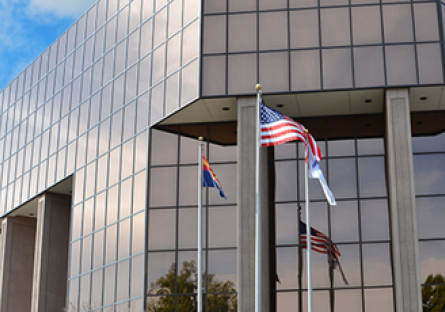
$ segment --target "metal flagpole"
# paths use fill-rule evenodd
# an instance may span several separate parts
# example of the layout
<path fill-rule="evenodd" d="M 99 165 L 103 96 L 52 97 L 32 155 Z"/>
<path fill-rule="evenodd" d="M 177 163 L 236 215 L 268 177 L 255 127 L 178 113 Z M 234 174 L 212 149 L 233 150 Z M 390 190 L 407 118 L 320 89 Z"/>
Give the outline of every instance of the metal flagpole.
<path fill-rule="evenodd" d="M 301 234 L 301 206 L 297 206 L 297 213 L 298 233 L 298 242 L 297 240 L 298 246 L 298 274 L 297 272 L 298 280 L 299 291 L 298 294 L 298 310 L 299 312 L 303 312 L 302 305 L 302 274 L 303 262 L 302 255 Z"/>
<path fill-rule="evenodd" d="M 255 109 L 256 119 L 256 124 L 255 165 L 255 196 L 256 212 L 255 235 L 255 243 L 256 247 L 255 250 L 255 312 L 261 312 L 261 303 L 260 305 L 261 297 L 261 217 L 260 192 L 260 172 L 259 168 L 260 166 L 259 162 L 260 136 L 260 104 L 259 106 L 262 90 L 261 92 L 262 86 L 259 84 L 256 85 L 257 93 L 257 97 Z"/>
<path fill-rule="evenodd" d="M 311 251 L 311 225 L 310 220 L 309 197 L 309 180 L 308 173 L 309 159 L 308 155 L 309 151 L 309 146 L 306 146 L 306 149 L 307 163 L 305 163 L 305 192 L 306 214 L 306 221 L 307 243 L 307 266 L 308 300 L 308 312 L 313 312 L 312 299 L 312 274 Z M 308 131 L 306 128 L 305 135 L 306 145 L 308 144 Z"/>
<path fill-rule="evenodd" d="M 203 176 L 203 163 L 202 159 L 204 152 L 204 146 L 203 137 L 199 137 L 198 154 L 198 257 L 197 264 L 198 286 L 197 284 L 198 291 L 197 308 L 197 312 L 202 312 L 202 251 L 202 198 Z"/>

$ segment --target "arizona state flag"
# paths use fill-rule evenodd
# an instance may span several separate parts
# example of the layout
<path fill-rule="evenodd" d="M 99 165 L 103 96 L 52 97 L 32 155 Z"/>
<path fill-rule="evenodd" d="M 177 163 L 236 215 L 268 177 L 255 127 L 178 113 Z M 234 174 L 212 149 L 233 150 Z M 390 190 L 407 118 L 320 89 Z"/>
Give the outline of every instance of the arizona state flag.
<path fill-rule="evenodd" d="M 226 197 L 222 189 L 221 185 L 213 171 L 210 166 L 204 155 L 202 156 L 203 160 L 203 187 L 216 187 L 219 191 L 220 196 L 225 199 L 226 199 Z"/>

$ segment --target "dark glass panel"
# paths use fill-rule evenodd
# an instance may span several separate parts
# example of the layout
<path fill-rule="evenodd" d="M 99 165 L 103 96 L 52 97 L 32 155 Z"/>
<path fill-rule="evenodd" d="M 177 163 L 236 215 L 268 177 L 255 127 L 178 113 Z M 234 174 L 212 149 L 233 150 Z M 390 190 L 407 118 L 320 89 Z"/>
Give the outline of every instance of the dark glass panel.
<path fill-rule="evenodd" d="M 350 286 L 346 285 L 342 277 L 340 270 L 336 269 L 333 272 L 333 287 L 337 288 L 348 287 L 360 287 L 361 283 L 361 275 L 360 256 L 359 245 L 352 245 L 349 244 L 345 245 L 337 245 L 338 248 L 341 255 L 340 256 L 339 261 L 345 277 Z M 326 259 L 326 266 L 328 266 L 328 263 Z M 328 270 L 326 269 L 326 275 Z"/>
<path fill-rule="evenodd" d="M 320 9 L 321 34 L 321 38 L 322 46 L 343 46 L 350 45 L 350 25 L 349 8 L 330 8 L 328 9 Z"/>
<path fill-rule="evenodd" d="M 275 162 L 275 199 L 271 199 L 278 202 L 281 201 L 293 201 L 297 200 L 297 165 L 295 161 L 281 161 L 279 162 Z"/>
<path fill-rule="evenodd" d="M 358 139 L 357 142 L 357 149 L 358 155 L 381 155 L 385 153 L 384 139 L 382 138 L 370 138 L 368 139 Z"/>
<path fill-rule="evenodd" d="M 445 154 L 438 154 L 436 155 L 414 155 L 414 167 L 415 187 L 416 195 L 439 194 L 443 194 L 444 192 L 443 186 L 445 183 Z"/>
<path fill-rule="evenodd" d="M 204 23 L 203 28 L 204 29 L 203 36 L 203 53 L 222 53 L 226 52 L 226 29 L 227 31 L 226 23 L 226 19 L 227 19 L 225 15 L 213 15 L 209 16 L 205 16 L 203 23 Z M 238 36 L 242 36 L 243 32 L 235 34 Z M 229 29 L 229 34 L 233 34 L 230 31 Z M 243 20 L 247 17 L 243 16 Z M 243 42 L 242 39 L 238 41 Z M 233 28 L 234 26 L 230 27 Z"/>
<path fill-rule="evenodd" d="M 385 41 L 386 43 L 401 42 L 412 42 L 413 40 L 412 13 L 410 4 L 400 4 L 396 5 L 386 5 L 382 6 L 383 14 L 383 22 Z"/>
<path fill-rule="evenodd" d="M 291 48 L 298 48 L 319 47 L 319 29 L 318 10 L 303 10 L 299 11 L 290 11 L 290 18 Z"/>
<path fill-rule="evenodd" d="M 361 208 L 361 223 L 362 239 L 363 241 L 384 240 L 390 240 L 389 208 L 387 200 L 364 200 L 360 202 Z"/>
<path fill-rule="evenodd" d="M 388 46 L 385 48 L 386 56 L 386 61 L 387 81 L 389 85 L 415 84 L 416 82 L 415 55 L 414 46 L 410 45 L 397 45 L 393 46 Z"/>
<path fill-rule="evenodd" d="M 148 294 L 156 294 L 157 291 L 161 289 L 156 285 L 156 281 L 161 278 L 168 274 L 170 269 L 175 269 L 175 252 L 161 252 L 163 253 L 155 252 L 149 252 L 147 255 L 147 284 Z M 169 289 L 170 293 L 174 293 L 174 289 Z"/>
<path fill-rule="evenodd" d="M 328 178 L 329 176 L 328 183 L 332 191 L 336 198 L 353 198 L 357 197 L 356 174 L 356 168 L 355 159 L 334 159 L 330 160 L 329 159 Z"/>
<path fill-rule="evenodd" d="M 275 242 L 270 242 L 271 246 L 272 245 L 296 244 L 298 241 L 298 225 L 297 204 L 275 204 Z"/>
<path fill-rule="evenodd" d="M 237 165 L 235 164 L 220 165 L 216 164 L 211 164 L 212 168 L 220 183 L 224 193 L 227 199 L 221 197 L 217 188 L 209 188 L 208 199 L 209 204 L 221 204 L 236 203 L 237 191 L 236 174 L 237 176 Z"/>
<path fill-rule="evenodd" d="M 300 51 L 291 51 L 291 67 L 292 90 L 298 91 L 303 90 L 308 90 L 319 89 L 321 84 L 320 77 L 320 54 L 319 50 L 304 50 Z"/>
<path fill-rule="evenodd" d="M 352 87 L 352 80 L 351 49 L 326 49 L 322 50 L 323 72 L 323 87 L 329 89 L 347 88 Z"/>
<path fill-rule="evenodd" d="M 359 239 L 359 230 L 358 226 L 359 222 L 357 202 L 355 201 L 339 201 L 335 209 L 331 209 L 331 238 L 335 243 L 344 242 L 357 242 Z"/>
<path fill-rule="evenodd" d="M 155 146 L 157 148 L 152 148 L 151 159 L 151 165 L 172 164 L 176 164 L 178 155 L 178 136 L 175 134 L 157 130 L 152 130 L 152 146 Z"/>
<path fill-rule="evenodd" d="M 222 95 L 226 94 L 226 56 L 224 55 L 222 56 L 213 56 L 203 57 L 202 74 L 202 91 L 203 95 Z"/>
<path fill-rule="evenodd" d="M 238 231 L 237 224 L 237 207 L 225 207 L 219 208 L 213 207 L 208 210 L 209 217 L 208 224 L 209 241 L 207 245 L 211 248 L 216 247 L 236 247 L 238 238 L 237 231 Z"/>
<path fill-rule="evenodd" d="M 437 7 L 436 3 L 430 2 L 432 3 L 417 3 L 413 5 L 414 11 L 415 33 L 417 42 L 422 41 L 435 41 L 439 40 L 439 30 L 437 17 L 438 17 L 437 11 Z"/>
<path fill-rule="evenodd" d="M 362 87 L 381 86 L 385 84 L 384 72 L 383 51 L 381 47 L 377 46 L 367 47 L 354 48 L 354 67 L 355 81 L 356 87 Z"/>
<path fill-rule="evenodd" d="M 281 11 L 283 12 L 275 12 L 259 13 L 259 50 L 269 50 L 288 49 L 288 16 L 287 12 Z"/>
<path fill-rule="evenodd" d="M 198 164 L 198 148 L 199 142 L 196 137 L 180 136 L 180 144 L 181 148 L 180 163 L 183 164 Z M 199 132 L 201 136 L 206 136 L 207 132 L 207 125 L 200 125 L 198 126 L 191 126 L 195 132 Z M 181 127 L 181 131 L 186 133 L 189 127 L 185 126 Z M 206 158 L 209 159 L 209 157 Z"/>
<path fill-rule="evenodd" d="M 289 60 L 288 53 L 284 52 L 278 52 L 276 53 L 262 53 L 259 55 L 260 61 L 259 69 L 260 79 L 265 86 L 264 90 L 267 92 L 273 92 L 288 91 L 289 69 Z M 274 71 L 274 75 L 269 74 Z"/>
<path fill-rule="evenodd" d="M 352 7 L 352 11 L 353 43 L 354 45 L 365 44 L 377 44 L 382 42 L 381 21 L 380 6 L 360 6 L 358 7 Z"/>
<path fill-rule="evenodd" d="M 439 44 L 421 44 L 417 46 L 417 56 L 419 71 L 419 80 L 420 84 L 425 84 L 442 83 L 443 79 L 442 65 L 441 50 Z"/>
<path fill-rule="evenodd" d="M 358 161 L 359 186 L 360 196 L 362 197 L 387 196 L 386 179 L 385 161 L 384 157 L 368 157 L 364 158 L 359 158 Z"/>
<path fill-rule="evenodd" d="M 392 285 L 392 271 L 391 266 L 390 247 L 390 243 L 384 243 L 382 244 L 363 244 L 362 247 L 364 285 L 367 286 L 388 285 Z"/>
<path fill-rule="evenodd" d="M 239 288 L 238 287 L 237 258 L 237 250 L 222 250 L 220 251 L 208 251 L 208 274 L 213 274 L 215 282 L 217 280 L 221 282 L 227 282 L 229 281 L 233 283 L 235 289 Z"/>
<path fill-rule="evenodd" d="M 153 209 L 149 211 L 148 236 L 148 250 L 165 249 L 175 249 L 176 224 L 176 209 L 159 209 L 153 210 Z"/>
<path fill-rule="evenodd" d="M 335 311 L 354 312 L 358 311 L 362 311 L 362 300 L 361 291 L 357 289 L 351 289 L 349 290 L 335 290 Z"/>
<path fill-rule="evenodd" d="M 228 94 L 234 94 L 251 93 L 251 88 L 255 85 L 256 81 L 255 77 L 257 77 L 257 68 L 256 64 L 257 60 L 257 54 L 252 54 L 229 55 L 228 60 Z"/>
<path fill-rule="evenodd" d="M 366 289 L 364 298 L 365 306 L 365 311 L 370 312 L 390 312 L 394 311 L 393 294 L 394 290 L 391 288 L 384 288 L 382 289 Z"/>
<path fill-rule="evenodd" d="M 276 273 L 280 281 L 281 282 L 276 284 L 277 289 L 293 289 L 298 288 L 297 274 L 298 260 L 297 261 L 298 249 L 295 247 L 288 247 L 284 248 L 275 248 L 276 254 Z M 304 271 L 302 274 L 305 275 Z"/>
<path fill-rule="evenodd" d="M 180 167 L 179 172 L 179 205 L 197 205 L 198 198 L 197 193 L 198 183 L 191 183 L 191 181 L 198 181 L 198 170 L 197 166 L 188 166 L 186 167 Z"/>
<path fill-rule="evenodd" d="M 432 238 L 445 238 L 445 228 L 443 225 L 443 220 L 445 220 L 444 197 L 431 197 L 427 198 L 417 198 L 416 201 L 417 221 L 418 225 L 418 235 L 419 239 Z"/>
<path fill-rule="evenodd" d="M 419 256 L 420 282 L 424 284 L 427 278 L 430 274 L 436 275 L 437 274 L 444 274 L 445 260 L 445 240 L 441 240 L 439 241 L 424 241 L 419 242 Z"/>
<path fill-rule="evenodd" d="M 198 219 L 197 215 L 198 211 L 195 207 L 190 209 L 179 209 L 178 232 L 179 230 L 178 241 L 178 248 L 197 248 L 197 237 Z M 203 222 L 203 233 L 206 233 L 205 226 L 205 222 Z M 203 244 L 205 247 L 205 235 L 203 235 Z M 203 220 L 205 220 L 205 211 L 203 211 Z"/>

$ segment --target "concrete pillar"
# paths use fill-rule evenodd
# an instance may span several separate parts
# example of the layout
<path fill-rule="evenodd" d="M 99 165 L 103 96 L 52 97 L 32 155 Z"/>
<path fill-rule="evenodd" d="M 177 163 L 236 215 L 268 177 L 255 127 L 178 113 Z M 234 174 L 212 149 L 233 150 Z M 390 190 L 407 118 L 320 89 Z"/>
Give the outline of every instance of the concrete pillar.
<path fill-rule="evenodd" d="M 254 311 L 255 305 L 255 215 L 256 208 L 255 201 L 255 118 L 257 113 L 255 109 L 256 97 L 238 98 L 238 177 L 239 233 L 238 271 L 239 277 L 238 311 L 243 312 L 247 312 Z M 269 311 L 269 257 L 268 216 L 267 150 L 266 147 L 260 150 L 260 170 L 262 173 L 261 188 L 262 226 L 262 278 L 262 288 L 261 309 L 265 312 Z"/>
<path fill-rule="evenodd" d="M 34 265 L 34 275 L 32 297 L 32 305 L 31 312 L 53 312 L 63 311 L 66 301 L 67 276 L 68 266 L 68 255 L 70 214 L 71 196 L 47 193 L 39 198 L 38 202 Z"/>
<path fill-rule="evenodd" d="M 410 110 L 408 89 L 394 89 L 386 91 L 386 126 L 387 170 L 392 228 L 392 239 L 393 263 L 396 307 L 398 312 L 415 312 L 422 311 L 421 299 L 418 244 L 413 165 L 410 117 Z"/>
<path fill-rule="evenodd" d="M 31 305 L 32 283 L 33 276 L 34 250 L 36 220 L 34 218 L 20 217 L 7 217 L 1 221 L 0 248 L 1 246 L 0 257 L 0 311 L 5 312 L 29 312 Z"/>

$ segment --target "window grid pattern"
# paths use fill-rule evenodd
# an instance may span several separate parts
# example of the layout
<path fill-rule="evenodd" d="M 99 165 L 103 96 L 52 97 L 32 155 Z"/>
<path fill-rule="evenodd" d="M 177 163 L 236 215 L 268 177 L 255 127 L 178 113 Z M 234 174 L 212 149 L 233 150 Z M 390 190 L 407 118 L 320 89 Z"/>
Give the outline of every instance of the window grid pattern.
<path fill-rule="evenodd" d="M 443 43 L 442 19 L 438 1 L 367 1 L 341 0 L 331 1 L 319 0 L 297 1 L 293 0 L 268 2 L 261 0 L 245 1 L 241 4 L 234 1 L 205 0 L 203 12 L 203 63 L 202 96 L 207 97 L 215 96 L 252 94 L 252 87 L 260 80 L 266 93 L 303 91 L 334 90 L 357 88 L 421 85 L 443 83 L 442 47 Z"/>
<path fill-rule="evenodd" d="M 193 307 L 196 299 L 197 233 L 198 142 L 197 138 L 190 138 L 181 133 L 181 127 L 177 127 L 172 133 L 156 130 L 152 130 L 148 221 L 146 298 L 148 310 L 167 309 L 178 311 L 187 307 Z M 237 283 L 237 239 L 236 166 L 236 146 L 222 146 L 208 141 L 205 147 L 207 158 L 222 185 L 227 200 L 220 198 L 216 188 L 203 188 L 203 263 L 204 311 L 222 308 L 218 304 L 226 304 L 230 310 L 236 305 Z M 209 137 L 210 128 L 205 125 L 198 125 L 199 131 L 204 137 Z"/>
<path fill-rule="evenodd" d="M 100 0 L 0 93 L 0 214 L 4 215 L 59 182 L 72 175 L 74 179 L 67 304 L 68 311 L 113 311 L 117 309 L 140 311 L 144 303 L 144 260 L 149 126 L 197 97 L 200 3 L 196 0 L 153 1 L 149 0 Z"/>
<path fill-rule="evenodd" d="M 437 298 L 437 294 L 433 292 L 435 288 L 445 285 L 443 278 L 445 272 L 443 270 L 444 260 L 443 249 L 445 245 L 445 230 L 441 225 L 445 216 L 443 210 L 443 201 L 445 197 L 445 193 L 442 186 L 445 178 L 444 158 L 445 156 L 445 136 L 443 132 L 443 124 L 444 112 L 434 112 L 425 114 L 419 113 L 413 113 L 411 117 L 415 191 L 416 198 L 417 224 L 419 243 L 419 258 L 420 280 L 422 288 L 422 302 L 424 309 L 434 308 L 434 305 L 438 303 Z M 426 120 L 431 121 L 438 120 L 436 129 L 427 133 L 422 133 L 424 122 Z"/>
<path fill-rule="evenodd" d="M 136 133 L 141 133 L 158 120 L 196 98 L 198 93 L 199 1 L 191 0 L 156 1 L 152 0 L 101 0 L 87 12 L 0 93 L 0 184 L 1 214 L 5 214 L 49 187 L 73 173 L 128 139 Z"/>
<path fill-rule="evenodd" d="M 312 227 L 327 235 L 337 246 L 341 254 L 339 260 L 349 284 L 344 283 L 338 270 L 334 270 L 331 280 L 326 255 L 312 252 L 314 309 L 326 311 L 395 311 L 393 296 L 394 289 L 392 277 L 391 248 L 388 196 L 386 187 L 385 164 L 385 154 L 383 136 L 383 117 L 377 115 L 376 119 L 368 120 L 357 117 L 349 117 L 327 118 L 314 123 L 309 119 L 301 121 L 315 136 L 324 156 L 321 166 L 327 181 L 337 201 L 337 206 L 329 206 L 317 180 L 309 180 L 309 190 Z M 271 307 L 276 311 L 298 310 L 301 295 L 302 309 L 307 309 L 307 291 L 306 250 L 303 251 L 302 285 L 300 289 L 297 276 L 298 260 L 298 228 L 297 206 L 301 206 L 301 221 L 305 222 L 304 148 L 301 143 L 292 142 L 275 147 L 270 158 L 272 169 L 269 178 L 273 183 L 271 198 L 270 215 L 271 297 Z M 364 127 L 381 129 L 364 137 L 363 131 Z"/>

